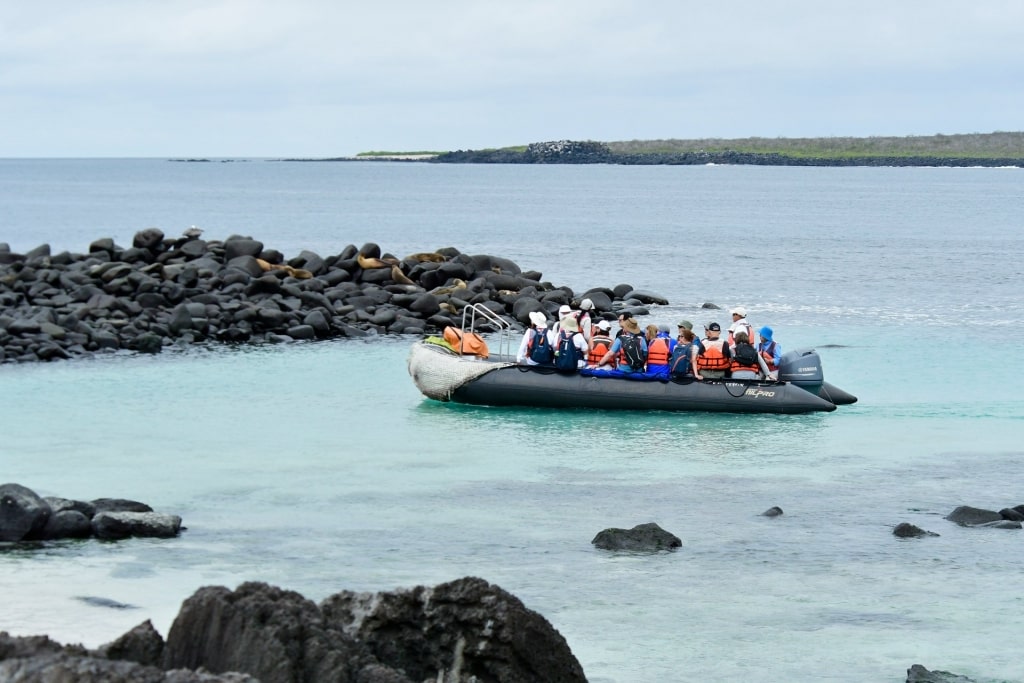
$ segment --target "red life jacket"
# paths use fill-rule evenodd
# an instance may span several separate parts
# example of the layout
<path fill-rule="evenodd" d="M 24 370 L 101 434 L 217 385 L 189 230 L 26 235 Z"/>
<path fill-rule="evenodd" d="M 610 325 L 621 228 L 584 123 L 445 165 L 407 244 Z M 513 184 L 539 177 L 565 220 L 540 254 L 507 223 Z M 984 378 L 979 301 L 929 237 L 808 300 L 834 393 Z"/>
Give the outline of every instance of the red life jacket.
<path fill-rule="evenodd" d="M 648 349 L 648 366 L 652 365 L 665 366 L 669 365 L 669 339 L 662 337 L 657 337 L 650 342 Z"/>
<path fill-rule="evenodd" d="M 771 341 L 766 344 L 760 353 L 770 371 L 774 371 L 778 369 L 774 361 L 775 342 Z"/>
<path fill-rule="evenodd" d="M 730 359 L 726 357 L 723 348 L 727 342 L 722 339 L 712 340 L 706 339 L 702 341 L 704 349 L 703 353 L 700 353 L 697 358 L 697 364 L 698 370 L 709 370 L 713 371 L 718 370 L 726 370 L 730 368 Z"/>

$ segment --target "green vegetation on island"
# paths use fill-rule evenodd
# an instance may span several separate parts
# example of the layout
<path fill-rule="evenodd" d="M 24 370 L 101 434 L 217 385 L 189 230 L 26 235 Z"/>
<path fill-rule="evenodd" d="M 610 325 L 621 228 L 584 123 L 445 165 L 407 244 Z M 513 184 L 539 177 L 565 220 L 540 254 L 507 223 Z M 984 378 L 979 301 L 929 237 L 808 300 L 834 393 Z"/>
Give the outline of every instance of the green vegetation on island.
<path fill-rule="evenodd" d="M 896 137 L 860 137 L 699 139 L 641 140 L 610 142 L 559 140 L 497 149 L 459 150 L 420 159 L 435 163 L 591 164 L 596 163 L 634 165 L 691 165 L 714 164 L 800 166 L 988 166 L 1009 166 L 1024 167 L 1024 132 L 995 132 L 970 134 Z"/>

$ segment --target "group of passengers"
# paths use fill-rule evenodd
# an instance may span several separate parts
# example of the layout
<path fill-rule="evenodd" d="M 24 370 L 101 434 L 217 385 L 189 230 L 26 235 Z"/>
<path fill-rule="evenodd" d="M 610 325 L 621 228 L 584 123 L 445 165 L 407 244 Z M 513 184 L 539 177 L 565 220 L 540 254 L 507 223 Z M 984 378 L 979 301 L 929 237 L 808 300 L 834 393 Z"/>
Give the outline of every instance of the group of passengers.
<path fill-rule="evenodd" d="M 704 327 L 705 337 L 698 339 L 689 320 L 678 322 L 678 335 L 673 338 L 667 325 L 648 325 L 643 331 L 629 311 L 618 314 L 618 331 L 613 338 L 609 320 L 596 317 L 593 302 L 586 298 L 581 301 L 579 311 L 563 304 L 559 309 L 557 321 L 550 330 L 544 312 L 536 311 L 529 314 L 531 325 L 524 333 L 517 355 L 517 362 L 524 365 L 552 367 L 570 373 L 585 368 L 615 369 L 625 373 L 642 373 L 700 380 L 729 377 L 737 379 L 776 379 L 782 348 L 774 341 L 772 328 L 765 326 L 755 332 L 746 319 L 746 310 L 742 307 L 731 308 L 732 323 L 723 339 L 720 323 L 710 322 Z"/>

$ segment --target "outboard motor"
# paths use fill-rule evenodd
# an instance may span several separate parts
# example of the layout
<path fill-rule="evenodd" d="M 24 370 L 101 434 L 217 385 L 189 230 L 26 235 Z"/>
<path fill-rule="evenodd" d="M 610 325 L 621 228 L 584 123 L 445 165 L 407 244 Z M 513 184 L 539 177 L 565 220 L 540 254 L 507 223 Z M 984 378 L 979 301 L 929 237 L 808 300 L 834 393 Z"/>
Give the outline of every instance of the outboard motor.
<path fill-rule="evenodd" d="M 814 394 L 818 394 L 824 382 L 823 370 L 820 357 L 814 349 L 798 349 L 782 353 L 778 367 L 778 379 L 798 386 Z"/>

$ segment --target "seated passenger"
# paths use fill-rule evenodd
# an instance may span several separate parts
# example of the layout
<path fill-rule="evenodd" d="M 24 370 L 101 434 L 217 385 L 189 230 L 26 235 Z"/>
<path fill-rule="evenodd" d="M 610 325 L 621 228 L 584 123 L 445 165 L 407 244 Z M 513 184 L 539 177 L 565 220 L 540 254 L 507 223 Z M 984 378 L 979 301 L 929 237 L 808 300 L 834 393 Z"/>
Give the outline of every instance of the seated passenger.
<path fill-rule="evenodd" d="M 573 310 L 569 305 L 564 304 L 559 307 L 556 320 L 552 330 L 556 339 L 561 329 L 561 321 L 565 318 L 571 316 L 575 318 L 577 314 Z"/>
<path fill-rule="evenodd" d="M 670 367 L 670 358 L 677 341 L 671 338 L 667 326 L 659 327 L 649 324 L 648 329 L 649 336 L 652 328 L 655 335 L 648 337 L 648 346 L 647 369 L 648 373 L 655 372 L 661 374 L 668 374 Z"/>
<path fill-rule="evenodd" d="M 558 370 L 566 372 L 575 372 L 586 365 L 587 343 L 583 336 L 579 331 L 578 321 L 571 315 L 560 320 L 560 330 L 555 341 L 555 366 Z"/>
<path fill-rule="evenodd" d="M 758 350 L 765 364 L 770 377 L 776 378 L 781 355 L 781 346 L 773 340 L 773 328 L 764 325 L 759 331 L 761 341 L 758 346 Z"/>
<path fill-rule="evenodd" d="M 598 364 L 598 368 L 615 359 L 617 369 L 624 372 L 643 372 L 647 354 L 647 343 L 636 321 L 631 318 L 620 318 L 622 329 L 609 350 Z"/>
<path fill-rule="evenodd" d="M 593 334 L 589 341 L 589 350 L 587 356 L 587 365 L 591 367 L 597 367 L 601 360 L 610 348 L 613 342 L 610 335 L 610 330 L 611 324 L 606 320 L 601 320 L 593 325 Z"/>
<path fill-rule="evenodd" d="M 535 365 L 553 366 L 554 360 L 554 337 L 547 327 L 547 319 L 543 312 L 535 311 L 529 314 L 532 326 L 525 331 L 517 354 L 517 363 L 534 366 Z"/>
<path fill-rule="evenodd" d="M 732 379 L 760 379 L 760 358 L 756 350 L 749 342 L 749 337 L 745 331 L 737 331 L 734 336 L 735 346 L 732 352 L 732 357 L 730 365 Z"/>
<path fill-rule="evenodd" d="M 731 361 L 731 351 L 725 340 L 720 339 L 721 328 L 718 322 L 711 322 L 705 328 L 706 338 L 700 341 L 702 347 L 697 357 L 697 370 L 694 375 L 698 380 L 723 378 L 729 369 Z"/>
<path fill-rule="evenodd" d="M 696 337 L 690 328 L 681 327 L 680 334 L 670 357 L 670 377 L 675 378 L 692 377 L 696 363 L 696 359 L 700 349 Z"/>

